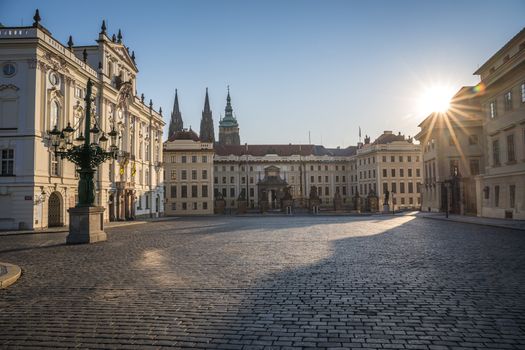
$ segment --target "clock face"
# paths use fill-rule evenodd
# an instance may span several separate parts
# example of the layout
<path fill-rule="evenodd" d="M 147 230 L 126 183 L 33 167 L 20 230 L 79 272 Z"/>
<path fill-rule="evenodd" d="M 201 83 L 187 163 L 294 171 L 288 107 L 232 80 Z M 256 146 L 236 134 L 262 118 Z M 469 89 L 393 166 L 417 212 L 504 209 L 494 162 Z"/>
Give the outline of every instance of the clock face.
<path fill-rule="evenodd" d="M 56 86 L 57 85 L 59 84 L 60 80 L 58 74 L 55 72 L 51 72 L 49 78 L 51 84 Z"/>
<path fill-rule="evenodd" d="M 2 70 L 4 75 L 7 76 L 11 76 L 15 74 L 16 70 L 16 68 L 14 64 L 12 63 L 7 63 L 3 65 Z"/>

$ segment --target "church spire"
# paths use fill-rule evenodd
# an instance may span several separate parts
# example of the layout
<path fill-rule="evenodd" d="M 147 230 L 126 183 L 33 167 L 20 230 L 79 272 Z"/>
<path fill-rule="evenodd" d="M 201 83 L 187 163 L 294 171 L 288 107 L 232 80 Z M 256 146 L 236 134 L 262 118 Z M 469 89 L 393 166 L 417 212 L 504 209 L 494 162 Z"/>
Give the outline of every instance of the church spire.
<path fill-rule="evenodd" d="M 178 93 L 177 88 L 175 91 L 175 96 L 172 114 L 171 113 L 171 118 L 169 128 L 168 138 L 173 139 L 175 135 L 176 132 L 184 130 L 183 129 L 183 122 L 181 113 L 179 108 Z"/>
<path fill-rule="evenodd" d="M 228 91 L 226 101 L 225 113 L 224 117 L 220 120 L 219 125 L 219 144 L 229 144 L 238 145 L 240 144 L 239 125 L 236 119 L 233 115 L 233 109 L 231 103 L 230 90 L 228 85 Z"/>
<path fill-rule="evenodd" d="M 214 127 L 213 123 L 212 112 L 210 106 L 208 92 L 208 88 L 206 88 L 206 92 L 204 106 L 202 113 L 200 128 L 200 140 L 204 142 L 215 143 L 214 131 Z"/>

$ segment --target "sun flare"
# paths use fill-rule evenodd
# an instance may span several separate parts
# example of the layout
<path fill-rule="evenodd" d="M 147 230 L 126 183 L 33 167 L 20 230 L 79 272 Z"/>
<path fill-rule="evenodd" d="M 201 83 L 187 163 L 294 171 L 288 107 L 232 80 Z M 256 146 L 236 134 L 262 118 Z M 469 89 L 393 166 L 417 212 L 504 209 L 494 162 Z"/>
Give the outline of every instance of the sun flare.
<path fill-rule="evenodd" d="M 449 109 L 451 100 L 456 90 L 452 87 L 443 85 L 435 85 L 424 88 L 419 98 L 419 110 L 420 114 L 425 115 L 435 112 L 445 112 Z"/>

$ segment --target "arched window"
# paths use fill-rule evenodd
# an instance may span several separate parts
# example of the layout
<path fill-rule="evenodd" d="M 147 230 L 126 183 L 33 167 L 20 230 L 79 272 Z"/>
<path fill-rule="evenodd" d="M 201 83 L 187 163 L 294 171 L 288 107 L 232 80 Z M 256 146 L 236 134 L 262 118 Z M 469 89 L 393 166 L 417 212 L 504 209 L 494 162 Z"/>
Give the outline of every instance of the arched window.
<path fill-rule="evenodd" d="M 58 129 L 59 127 L 59 118 L 60 106 L 57 101 L 52 101 L 51 105 L 50 116 L 50 129 L 54 128 L 56 125 Z"/>

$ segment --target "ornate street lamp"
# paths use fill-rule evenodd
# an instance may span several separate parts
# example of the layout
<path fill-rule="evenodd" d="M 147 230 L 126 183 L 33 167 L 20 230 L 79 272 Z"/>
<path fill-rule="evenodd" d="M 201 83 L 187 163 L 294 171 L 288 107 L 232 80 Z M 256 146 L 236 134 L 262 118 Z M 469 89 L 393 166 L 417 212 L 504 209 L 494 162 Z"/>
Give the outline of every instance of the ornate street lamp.
<path fill-rule="evenodd" d="M 95 189 L 93 179 L 97 167 L 109 159 L 116 159 L 118 151 L 116 143 L 118 133 L 113 128 L 108 134 L 111 140 L 111 145 L 106 149 L 108 139 L 103 131 L 97 142 L 97 136 L 101 131 L 96 122 L 91 126 L 92 80 L 88 79 L 85 101 L 86 107 L 84 134 L 80 133 L 77 138 L 73 140 L 74 129 L 69 123 L 61 132 L 56 125 L 48 132 L 55 155 L 62 159 L 66 158 L 77 165 L 80 177 L 78 187 L 78 202 L 75 208 L 70 208 L 70 228 L 66 243 L 91 243 L 106 240 L 106 235 L 103 229 L 103 215 L 104 207 L 98 207 L 94 205 L 95 197 Z"/>

